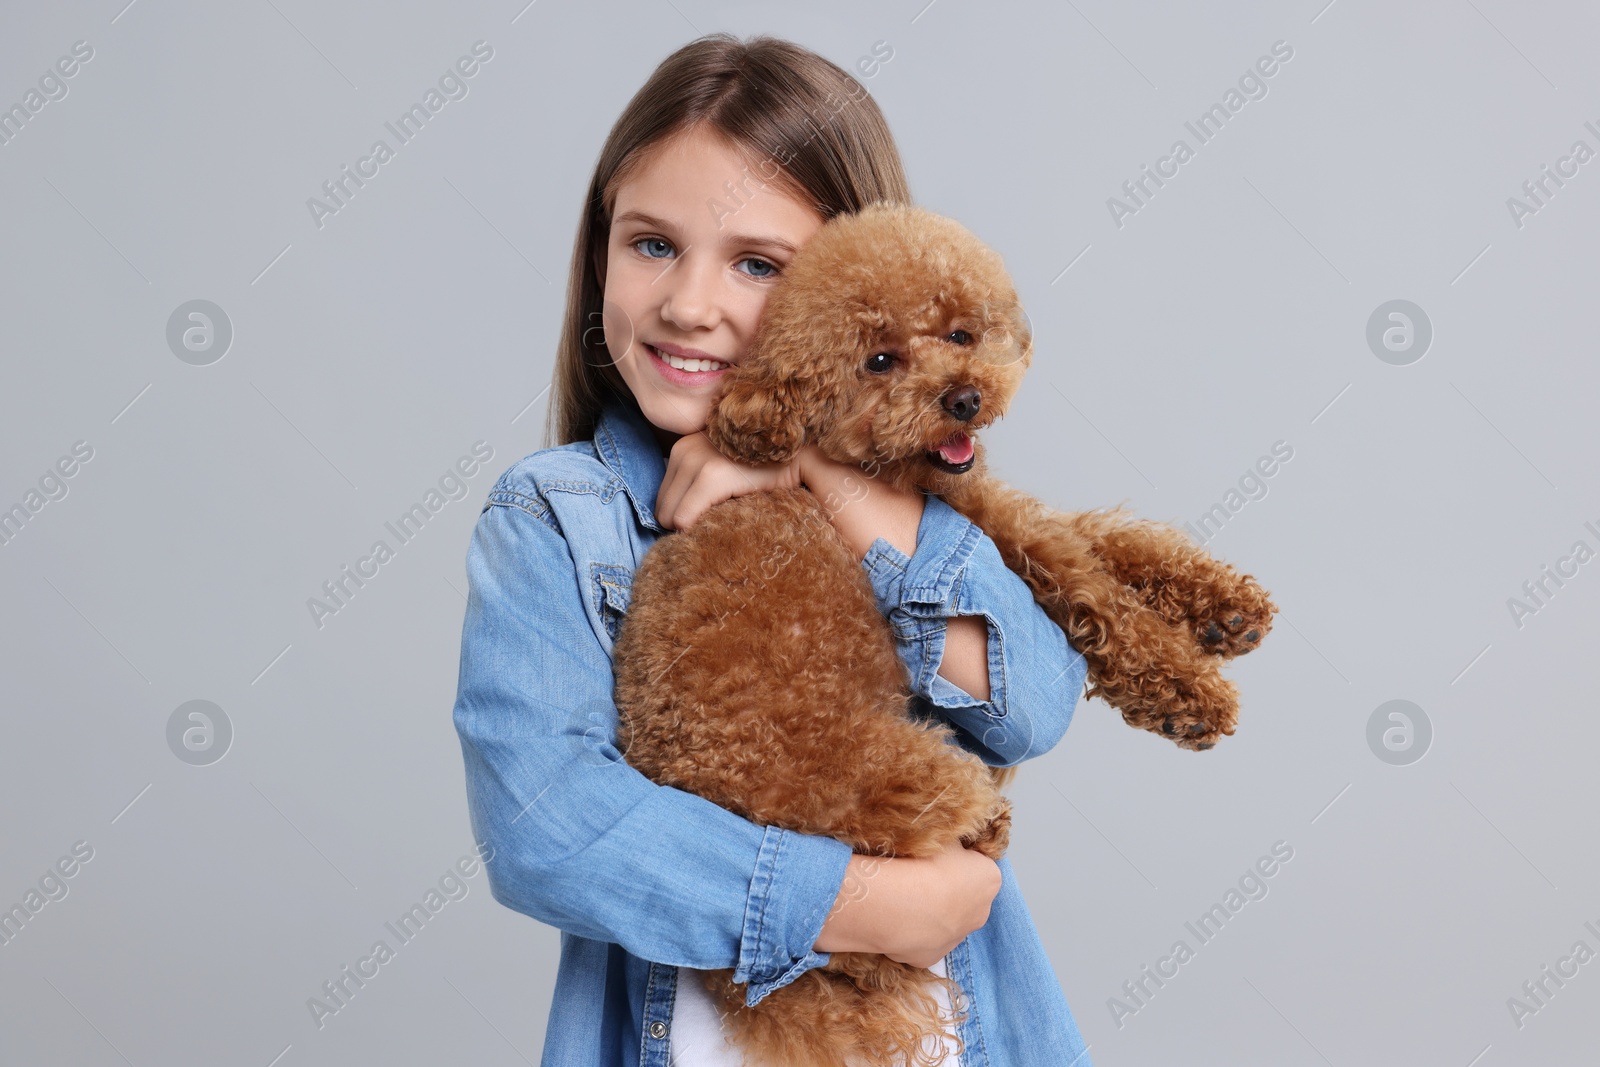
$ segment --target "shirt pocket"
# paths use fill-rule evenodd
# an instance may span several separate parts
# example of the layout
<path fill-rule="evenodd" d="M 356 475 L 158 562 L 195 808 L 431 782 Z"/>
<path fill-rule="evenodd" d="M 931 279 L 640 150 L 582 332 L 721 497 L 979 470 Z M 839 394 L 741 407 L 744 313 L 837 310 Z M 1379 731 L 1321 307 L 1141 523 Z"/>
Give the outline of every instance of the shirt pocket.
<path fill-rule="evenodd" d="M 592 594 L 595 611 L 610 640 L 615 643 L 630 602 L 633 571 L 626 566 L 598 563 L 592 563 Z"/>

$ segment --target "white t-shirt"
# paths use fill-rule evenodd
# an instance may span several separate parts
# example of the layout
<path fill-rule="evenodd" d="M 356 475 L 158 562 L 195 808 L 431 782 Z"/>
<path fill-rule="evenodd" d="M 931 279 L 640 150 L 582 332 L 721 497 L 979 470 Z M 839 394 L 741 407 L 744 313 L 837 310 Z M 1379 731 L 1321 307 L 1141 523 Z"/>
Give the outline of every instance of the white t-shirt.
<path fill-rule="evenodd" d="M 673 1015 L 670 1024 L 669 1063 L 674 1067 L 745 1067 L 740 1050 L 729 1042 L 722 1027 L 722 1020 L 710 993 L 705 988 L 698 971 L 680 967 Z M 947 1020 L 943 1041 L 946 1057 L 940 1062 L 947 1067 L 958 1067 L 957 1044 L 953 1028 Z M 942 983 L 932 990 L 940 1006 L 940 1017 L 948 1020 L 954 1015 L 947 988 Z M 941 959 L 929 970 L 941 976 L 946 976 L 945 961 Z M 844 1067 L 858 1067 L 848 1062 Z"/>

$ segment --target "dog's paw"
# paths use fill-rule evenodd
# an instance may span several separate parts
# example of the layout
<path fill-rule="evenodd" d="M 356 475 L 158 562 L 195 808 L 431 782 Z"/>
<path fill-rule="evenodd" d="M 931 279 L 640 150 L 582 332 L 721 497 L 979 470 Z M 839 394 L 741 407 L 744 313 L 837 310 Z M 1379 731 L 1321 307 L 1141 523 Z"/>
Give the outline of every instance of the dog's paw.
<path fill-rule="evenodd" d="M 1009 845 L 1009 839 L 1012 817 L 1012 808 L 1009 800 L 1001 797 L 995 814 L 971 843 L 966 846 L 981 853 L 992 860 L 997 861 L 1004 855 Z"/>
<path fill-rule="evenodd" d="M 1124 720 L 1130 725 L 1165 737 L 1182 748 L 1197 751 L 1210 750 L 1221 737 L 1235 733 L 1238 711 L 1237 690 L 1226 679 L 1212 677 L 1189 684 L 1178 683 L 1174 694 L 1160 702 L 1121 709 Z"/>
<path fill-rule="evenodd" d="M 1202 650 L 1226 659 L 1247 653 L 1258 647 L 1272 627 L 1272 617 L 1278 610 L 1264 590 L 1247 578 L 1209 611 L 1193 620 L 1195 638 Z"/>

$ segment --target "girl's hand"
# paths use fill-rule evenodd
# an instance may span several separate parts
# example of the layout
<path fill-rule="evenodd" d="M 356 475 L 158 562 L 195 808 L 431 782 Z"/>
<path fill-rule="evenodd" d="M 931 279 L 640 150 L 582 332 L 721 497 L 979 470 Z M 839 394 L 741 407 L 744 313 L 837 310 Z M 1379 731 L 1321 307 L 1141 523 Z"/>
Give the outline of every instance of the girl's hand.
<path fill-rule="evenodd" d="M 993 900 L 1003 886 L 999 866 L 983 854 L 951 841 L 941 853 L 923 858 L 886 858 L 852 855 L 839 895 L 814 944 L 815 952 L 875 952 L 915 967 L 930 968 L 988 920 Z"/>
<path fill-rule="evenodd" d="M 712 446 L 706 434 L 701 431 L 681 436 L 672 446 L 655 505 L 656 520 L 667 529 L 687 530 L 712 506 L 733 497 L 776 488 L 799 488 L 802 483 L 800 455 L 786 463 L 745 465 L 726 458 Z"/>

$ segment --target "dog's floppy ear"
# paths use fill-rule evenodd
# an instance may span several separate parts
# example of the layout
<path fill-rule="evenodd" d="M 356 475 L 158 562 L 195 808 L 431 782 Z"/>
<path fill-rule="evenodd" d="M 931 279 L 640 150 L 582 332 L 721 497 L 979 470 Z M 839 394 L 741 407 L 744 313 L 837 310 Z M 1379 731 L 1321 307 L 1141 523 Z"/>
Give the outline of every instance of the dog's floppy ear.
<path fill-rule="evenodd" d="M 727 372 L 723 388 L 709 415 L 705 431 L 713 446 L 729 458 L 748 464 L 788 462 L 806 441 L 806 412 L 803 385 L 791 375 L 771 373 L 764 360 L 752 360 L 747 364 L 736 365 Z"/>

